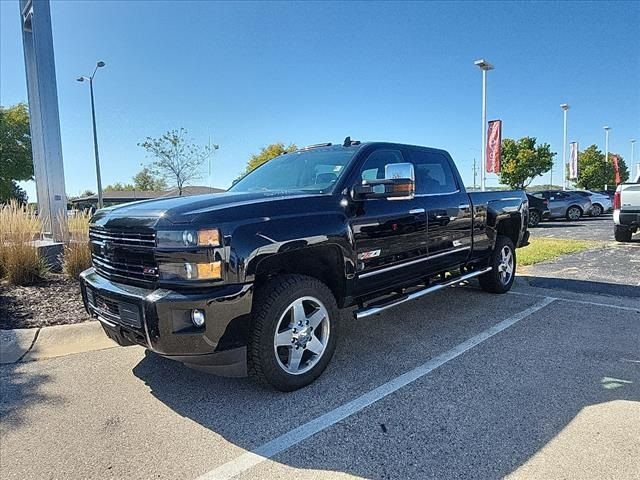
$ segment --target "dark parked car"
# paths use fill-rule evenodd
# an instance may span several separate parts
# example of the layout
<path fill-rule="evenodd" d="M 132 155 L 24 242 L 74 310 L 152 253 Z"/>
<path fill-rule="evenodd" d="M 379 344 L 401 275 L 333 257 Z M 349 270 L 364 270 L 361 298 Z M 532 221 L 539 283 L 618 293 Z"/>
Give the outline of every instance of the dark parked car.
<path fill-rule="evenodd" d="M 323 371 L 333 355 L 340 329 L 338 308 L 353 307 L 359 320 L 467 279 L 478 277 L 483 290 L 503 294 L 511 288 L 516 270 L 515 248 L 527 244 L 528 203 L 524 191 L 467 193 L 453 161 L 447 151 L 401 144 L 352 142 L 348 137 L 342 145 L 323 144 L 276 157 L 245 176 L 226 193 L 145 201 L 99 210 L 90 221 L 90 241 L 93 267 L 81 274 L 82 296 L 88 311 L 99 319 L 107 335 L 122 345 L 138 344 L 161 355 L 200 369 L 231 375 L 248 374 L 281 390 L 292 391 L 313 382 Z"/>
<path fill-rule="evenodd" d="M 527 198 L 529 203 L 529 216 L 528 227 L 535 227 L 543 220 L 550 218 L 550 211 L 548 207 L 549 203 L 547 199 L 537 197 L 531 194 L 527 194 Z"/>
<path fill-rule="evenodd" d="M 582 216 L 590 213 L 592 208 L 592 203 L 590 197 L 585 197 L 569 191 L 549 190 L 537 192 L 530 194 L 535 197 L 548 200 L 548 205 L 550 212 L 550 218 L 565 218 L 572 221 L 579 220 Z"/>

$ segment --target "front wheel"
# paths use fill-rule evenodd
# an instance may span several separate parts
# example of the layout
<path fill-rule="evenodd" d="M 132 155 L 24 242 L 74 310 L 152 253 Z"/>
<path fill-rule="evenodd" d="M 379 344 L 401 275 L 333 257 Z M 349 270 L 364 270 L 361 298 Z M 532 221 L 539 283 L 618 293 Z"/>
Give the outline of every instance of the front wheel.
<path fill-rule="evenodd" d="M 571 221 L 575 221 L 579 220 L 582 215 L 582 212 L 580 208 L 576 206 L 572 206 L 567 209 L 566 216 L 566 218 Z"/>
<path fill-rule="evenodd" d="M 252 314 L 252 325 L 249 342 L 248 357 L 249 374 L 261 382 L 268 384 L 281 391 L 293 391 L 312 383 L 324 371 L 334 352 L 336 345 L 339 312 L 334 295 L 325 284 L 314 278 L 298 275 L 283 275 L 272 280 L 260 287 L 256 293 Z"/>
<path fill-rule="evenodd" d="M 531 227 L 535 227 L 539 224 L 541 220 L 541 216 L 539 212 L 536 210 L 531 210 L 529 213 L 529 217 L 528 226 Z"/>
<path fill-rule="evenodd" d="M 492 268 L 492 270 L 480 276 L 479 280 L 481 288 L 488 292 L 502 294 L 508 292 L 511 288 L 515 279 L 516 267 L 516 255 L 513 242 L 507 236 L 498 236 L 496 242 L 495 247 L 491 255 L 489 264 Z"/>

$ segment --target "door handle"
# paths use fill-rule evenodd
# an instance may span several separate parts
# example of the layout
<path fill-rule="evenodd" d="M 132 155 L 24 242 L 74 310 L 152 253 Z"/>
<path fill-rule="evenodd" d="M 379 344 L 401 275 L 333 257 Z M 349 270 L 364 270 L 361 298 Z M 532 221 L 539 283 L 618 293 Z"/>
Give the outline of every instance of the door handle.
<path fill-rule="evenodd" d="M 420 214 L 425 213 L 425 209 L 423 208 L 418 208 L 414 209 L 411 209 L 409 212 L 409 214 Z"/>
<path fill-rule="evenodd" d="M 470 204 L 460 204 L 459 207 L 459 209 L 468 209 L 470 208 Z"/>

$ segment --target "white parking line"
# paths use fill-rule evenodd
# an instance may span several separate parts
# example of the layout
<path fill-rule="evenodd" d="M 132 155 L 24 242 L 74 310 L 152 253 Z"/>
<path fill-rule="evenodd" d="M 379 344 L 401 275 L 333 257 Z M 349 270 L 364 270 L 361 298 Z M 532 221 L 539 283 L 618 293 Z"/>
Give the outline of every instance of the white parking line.
<path fill-rule="evenodd" d="M 546 296 L 538 303 L 502 321 L 465 341 L 448 351 L 401 375 L 353 400 L 270 441 L 200 476 L 197 480 L 230 479 L 303 441 L 380 400 L 429 373 L 520 321 L 545 307 L 557 299 Z"/>
<path fill-rule="evenodd" d="M 634 307 L 623 306 L 605 303 L 595 302 L 573 299 L 564 298 L 560 297 L 555 297 L 544 295 L 519 292 L 514 291 L 510 291 L 509 294 L 524 296 L 544 298 L 549 298 L 555 300 L 583 304 L 587 305 L 605 307 L 629 311 L 638 312 L 640 311 L 640 306 Z"/>

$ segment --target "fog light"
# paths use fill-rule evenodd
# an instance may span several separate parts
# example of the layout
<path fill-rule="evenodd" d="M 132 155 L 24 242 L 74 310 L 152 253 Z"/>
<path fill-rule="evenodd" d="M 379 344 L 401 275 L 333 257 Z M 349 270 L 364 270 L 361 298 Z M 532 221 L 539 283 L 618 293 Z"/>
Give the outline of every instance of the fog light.
<path fill-rule="evenodd" d="M 205 321 L 205 315 L 204 311 L 198 309 L 194 309 L 191 313 L 191 319 L 193 323 L 196 327 L 201 327 L 204 325 Z"/>

